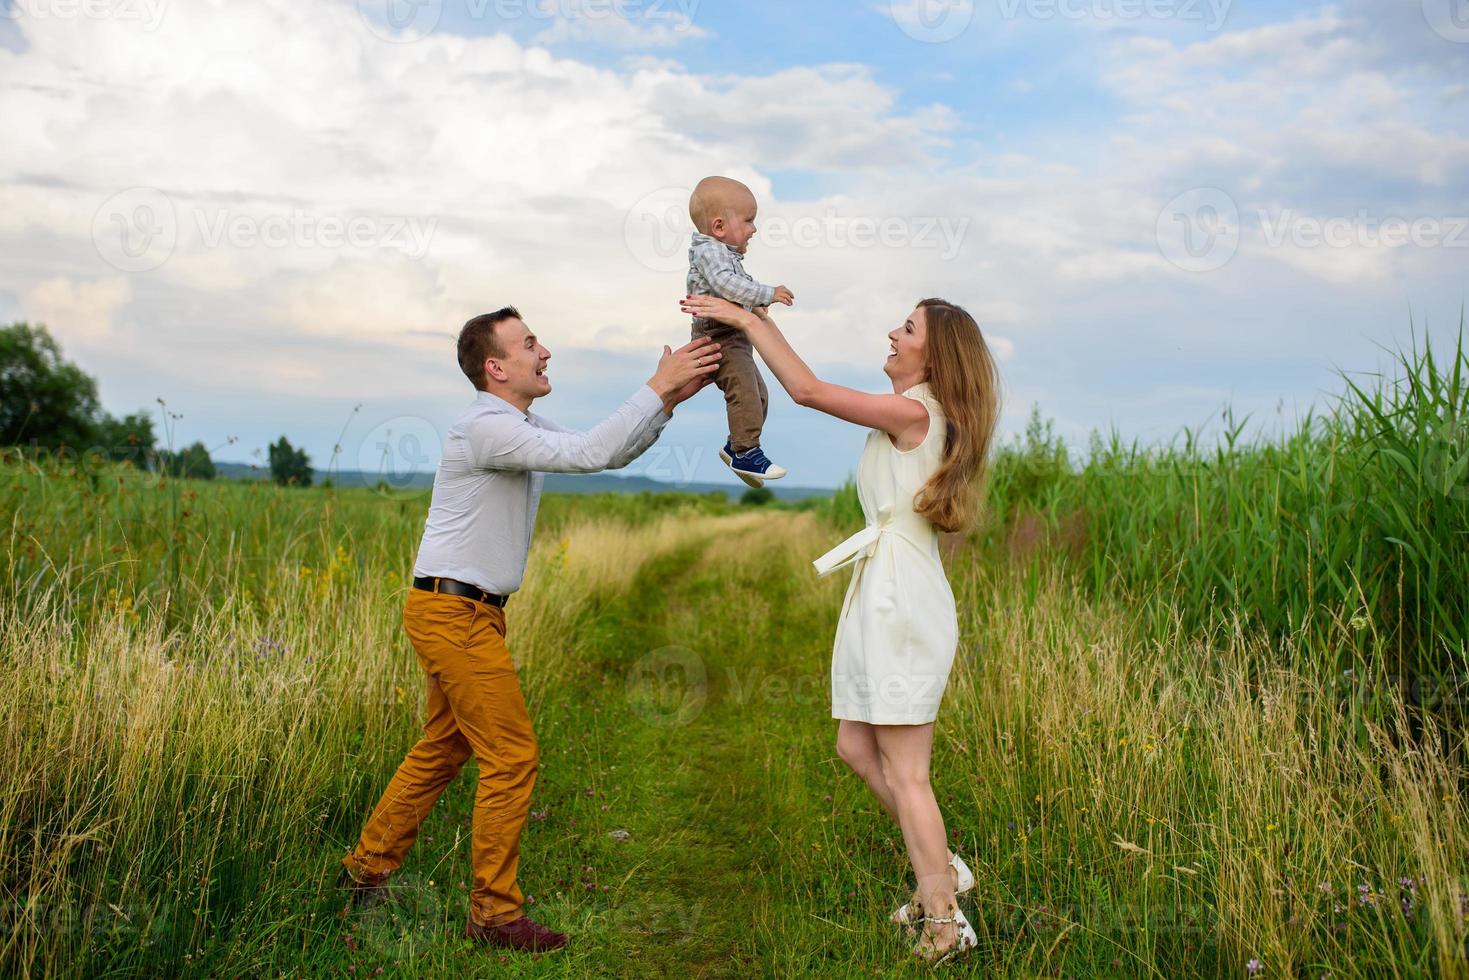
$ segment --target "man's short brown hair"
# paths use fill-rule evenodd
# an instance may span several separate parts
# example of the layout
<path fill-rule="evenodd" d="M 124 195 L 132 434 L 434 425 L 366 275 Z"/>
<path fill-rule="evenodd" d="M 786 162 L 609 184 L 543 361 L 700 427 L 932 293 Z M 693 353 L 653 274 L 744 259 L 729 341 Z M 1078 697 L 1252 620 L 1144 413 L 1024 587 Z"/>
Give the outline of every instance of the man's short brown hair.
<path fill-rule="evenodd" d="M 457 344 L 458 361 L 462 371 L 477 390 L 485 390 L 487 381 L 484 366 L 486 358 L 504 358 L 506 353 L 495 332 L 496 325 L 510 319 L 523 319 L 514 306 L 507 306 L 493 312 L 476 316 L 466 322 L 460 332 Z"/>

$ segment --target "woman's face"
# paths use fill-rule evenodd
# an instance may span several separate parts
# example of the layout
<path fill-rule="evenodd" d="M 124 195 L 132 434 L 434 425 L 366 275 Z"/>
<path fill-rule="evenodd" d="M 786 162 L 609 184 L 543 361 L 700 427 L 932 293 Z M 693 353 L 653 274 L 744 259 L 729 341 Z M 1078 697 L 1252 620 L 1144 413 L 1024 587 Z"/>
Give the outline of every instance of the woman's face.
<path fill-rule="evenodd" d="M 917 377 L 921 379 L 926 373 L 926 321 L 924 308 L 920 307 L 914 309 L 903 324 L 888 334 L 891 345 L 884 369 L 885 373 L 891 378 Z"/>

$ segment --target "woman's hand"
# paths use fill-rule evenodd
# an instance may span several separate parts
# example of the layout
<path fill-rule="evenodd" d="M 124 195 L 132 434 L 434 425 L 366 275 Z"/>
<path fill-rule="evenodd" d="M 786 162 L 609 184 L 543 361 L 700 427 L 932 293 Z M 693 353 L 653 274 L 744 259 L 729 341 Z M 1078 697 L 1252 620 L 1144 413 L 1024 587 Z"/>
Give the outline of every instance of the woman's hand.
<path fill-rule="evenodd" d="M 753 313 L 736 304 L 718 297 L 706 295 L 686 295 L 681 302 L 681 308 L 684 313 L 694 316 L 708 319 L 744 330 L 759 320 Z"/>

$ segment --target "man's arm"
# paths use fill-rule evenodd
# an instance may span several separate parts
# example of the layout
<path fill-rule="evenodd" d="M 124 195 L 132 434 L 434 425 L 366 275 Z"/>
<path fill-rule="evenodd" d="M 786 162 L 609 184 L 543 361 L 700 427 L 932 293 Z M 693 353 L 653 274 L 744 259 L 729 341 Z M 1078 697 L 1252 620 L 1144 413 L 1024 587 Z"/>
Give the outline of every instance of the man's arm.
<path fill-rule="evenodd" d="M 539 428 L 516 414 L 502 413 L 481 417 L 471 425 L 467 434 L 469 460 L 477 469 L 553 472 L 594 472 L 626 465 L 657 438 L 667 417 L 664 411 L 664 399 L 648 385 L 644 385 L 609 417 L 585 433 Z"/>
<path fill-rule="evenodd" d="M 742 269 L 723 244 L 715 242 L 697 247 L 693 250 L 693 263 L 718 296 L 745 306 L 769 306 L 775 299 L 776 289 L 758 282 Z"/>
<path fill-rule="evenodd" d="M 666 398 L 659 412 L 655 413 L 645 420 L 634 434 L 632 439 L 622 451 L 616 454 L 606 469 L 613 470 L 623 468 L 639 457 L 659 438 L 666 423 L 671 418 L 672 408 Z M 559 433 L 571 432 L 553 421 L 537 414 L 534 419 L 543 427 Z"/>

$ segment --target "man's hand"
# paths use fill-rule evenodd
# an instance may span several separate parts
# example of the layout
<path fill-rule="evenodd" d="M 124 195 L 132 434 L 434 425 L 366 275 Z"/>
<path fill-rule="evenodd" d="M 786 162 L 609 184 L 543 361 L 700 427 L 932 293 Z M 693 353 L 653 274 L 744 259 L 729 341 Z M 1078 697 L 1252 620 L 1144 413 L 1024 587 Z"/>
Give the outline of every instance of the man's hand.
<path fill-rule="evenodd" d="M 647 384 L 663 399 L 666 410 L 690 397 L 706 384 L 718 369 L 722 355 L 719 351 L 719 344 L 707 337 L 693 340 L 673 352 L 666 344 L 656 372 Z"/>
<path fill-rule="evenodd" d="M 794 296 L 791 290 L 783 285 L 775 287 L 773 302 L 782 303 L 788 306 L 792 306 L 794 301 Z"/>
<path fill-rule="evenodd" d="M 672 417 L 674 407 L 691 397 L 704 387 L 713 382 L 714 375 L 708 375 L 691 381 L 682 388 L 665 397 L 663 403 L 663 410 L 665 415 Z"/>

